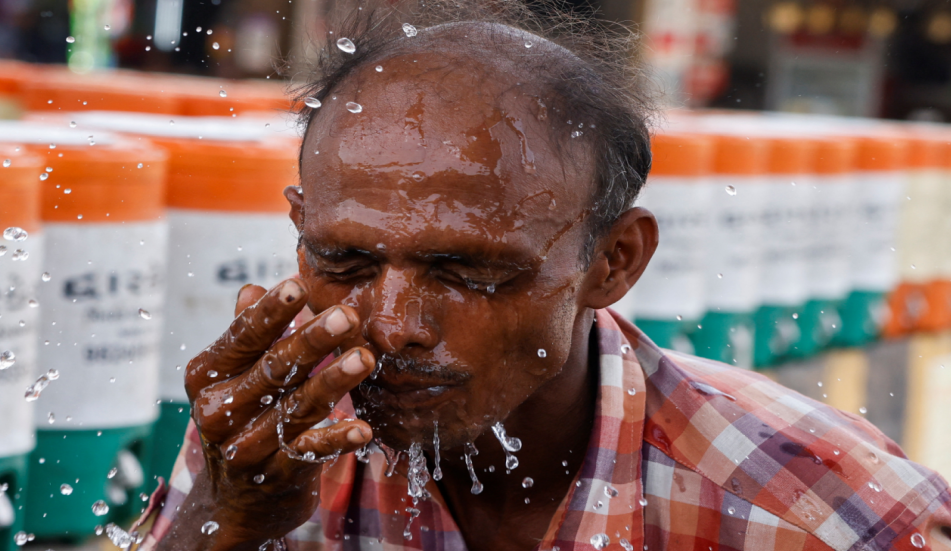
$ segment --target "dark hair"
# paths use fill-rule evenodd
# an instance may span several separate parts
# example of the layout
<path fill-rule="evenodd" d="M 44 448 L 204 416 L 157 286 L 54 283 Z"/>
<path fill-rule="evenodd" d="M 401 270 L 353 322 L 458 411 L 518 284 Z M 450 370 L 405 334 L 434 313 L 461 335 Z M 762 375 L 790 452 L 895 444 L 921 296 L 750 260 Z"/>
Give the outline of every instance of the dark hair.
<path fill-rule="evenodd" d="M 541 16 L 518 0 L 422 0 L 412 11 L 389 7 L 362 7 L 354 9 L 338 23 L 333 25 L 305 84 L 294 92 L 302 106 L 299 121 L 307 128 L 321 111 L 305 106 L 309 97 L 323 102 L 329 93 L 364 66 L 404 53 L 420 51 L 434 42 L 475 49 L 491 48 L 503 60 L 509 60 L 540 95 L 555 104 L 548 106 L 552 130 L 551 144 L 561 149 L 575 132 L 584 132 L 595 164 L 594 186 L 588 219 L 589 235 L 581 254 L 584 266 L 589 265 L 597 240 L 607 233 L 621 214 L 633 205 L 651 167 L 649 121 L 654 111 L 641 68 L 636 62 L 637 35 L 623 25 L 604 22 L 559 11 L 550 0 L 535 0 L 532 7 L 544 9 L 549 15 Z M 403 27 L 406 22 L 419 29 L 441 27 L 449 32 L 436 32 L 436 38 L 408 37 Z M 340 38 L 348 38 L 356 48 L 354 53 L 346 53 L 336 46 Z M 527 37 L 532 47 L 523 47 Z"/>

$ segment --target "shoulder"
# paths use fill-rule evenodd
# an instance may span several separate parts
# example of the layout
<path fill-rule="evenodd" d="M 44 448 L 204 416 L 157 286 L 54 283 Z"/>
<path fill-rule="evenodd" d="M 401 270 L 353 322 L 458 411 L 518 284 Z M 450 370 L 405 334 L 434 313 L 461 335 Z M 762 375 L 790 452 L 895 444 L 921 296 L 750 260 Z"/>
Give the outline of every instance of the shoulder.
<path fill-rule="evenodd" d="M 904 542 L 909 549 L 922 548 L 910 539 L 924 529 L 921 525 L 933 518 L 949 518 L 949 485 L 934 472 L 907 459 L 899 447 L 863 418 L 833 408 L 792 391 L 756 373 L 707 360 L 659 349 L 637 330 L 635 352 L 647 376 L 647 404 L 644 440 L 650 447 L 724 491 L 816 538 L 835 549 L 890 549 Z"/>

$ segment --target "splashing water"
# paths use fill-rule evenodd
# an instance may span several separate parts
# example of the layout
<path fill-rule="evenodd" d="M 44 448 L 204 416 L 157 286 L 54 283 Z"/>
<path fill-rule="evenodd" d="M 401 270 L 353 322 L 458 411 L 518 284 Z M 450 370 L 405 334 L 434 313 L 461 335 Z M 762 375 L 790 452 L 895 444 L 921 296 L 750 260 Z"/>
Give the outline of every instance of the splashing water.
<path fill-rule="evenodd" d="M 26 401 L 34 401 L 38 399 L 44 389 L 48 386 L 49 382 L 58 379 L 59 375 L 58 371 L 54 369 L 50 369 L 47 373 L 40 376 L 31 386 L 26 389 L 25 396 Z"/>
<path fill-rule="evenodd" d="M 415 37 L 418 33 L 416 27 L 408 23 L 403 23 L 402 28 L 403 31 L 407 37 Z"/>
<path fill-rule="evenodd" d="M 114 545 L 122 549 L 130 548 L 129 547 L 138 540 L 131 534 L 112 523 L 106 524 L 105 531 L 107 536 Z"/>
<path fill-rule="evenodd" d="M 517 458 L 514 453 L 520 451 L 522 444 L 520 439 L 515 437 L 509 437 L 506 433 L 505 429 L 501 423 L 498 422 L 491 427 L 494 434 L 501 444 L 506 456 L 505 465 L 507 470 L 512 470 L 518 467 L 519 463 Z"/>
<path fill-rule="evenodd" d="M 18 227 L 9 227 L 4 230 L 3 235 L 3 239 L 11 241 L 17 241 L 17 242 L 26 240 L 28 236 L 28 232 L 22 228 Z"/>
<path fill-rule="evenodd" d="M 208 521 L 202 525 L 201 530 L 202 534 L 209 535 L 215 532 L 219 527 L 218 523 L 214 521 Z"/>
<path fill-rule="evenodd" d="M 478 496 L 483 490 L 483 486 L 477 477 L 473 466 L 472 459 L 473 456 L 478 455 L 478 451 L 472 442 L 468 442 L 465 446 L 464 460 L 472 482 L 471 493 Z"/>
<path fill-rule="evenodd" d="M 384 456 L 387 466 L 386 472 L 385 473 L 387 477 L 391 477 L 395 472 L 395 470 L 399 462 L 401 453 L 385 445 L 378 439 L 374 439 L 374 441 L 384 454 Z"/>
<path fill-rule="evenodd" d="M 410 515 L 406 525 L 404 529 L 403 534 L 404 539 L 408 540 L 412 540 L 412 534 L 411 527 L 414 519 L 418 517 L 420 513 L 419 509 L 415 507 L 408 507 L 404 510 Z M 414 497 L 414 506 L 417 500 Z"/>
<path fill-rule="evenodd" d="M 344 37 L 337 40 L 336 44 L 339 49 L 344 52 L 349 54 L 353 54 L 356 50 L 354 43 L 348 38 Z"/>
<path fill-rule="evenodd" d="M 109 507 L 104 500 L 98 500 L 92 504 L 92 512 L 97 516 L 103 516 L 109 512 Z"/>
<path fill-rule="evenodd" d="M 284 422 L 288 422 L 285 416 L 285 421 L 278 422 L 276 429 L 280 449 L 286 453 L 292 459 L 317 464 L 329 463 L 334 464 L 340 455 L 340 450 L 336 450 L 333 454 L 317 458 L 315 452 L 309 451 L 302 455 L 287 445 L 284 439 Z M 288 408 L 282 408 L 280 401 L 274 407 L 284 416 L 289 415 L 290 412 Z"/>
<path fill-rule="evenodd" d="M 11 350 L 7 350 L 0 353 L 0 370 L 4 370 L 14 365 L 16 361 L 16 356 Z"/>
<path fill-rule="evenodd" d="M 408 495 L 412 497 L 415 505 L 417 499 L 430 497 L 425 488 L 430 479 L 425 456 L 420 442 L 414 442 L 411 446 L 408 454 L 409 460 L 409 466 L 407 474 L 408 484 Z"/>
<path fill-rule="evenodd" d="M 440 464 L 440 442 L 438 432 L 438 420 L 434 420 L 434 433 L 433 437 L 434 455 L 434 469 L 432 475 L 433 480 L 438 481 L 442 479 L 443 475 Z"/>

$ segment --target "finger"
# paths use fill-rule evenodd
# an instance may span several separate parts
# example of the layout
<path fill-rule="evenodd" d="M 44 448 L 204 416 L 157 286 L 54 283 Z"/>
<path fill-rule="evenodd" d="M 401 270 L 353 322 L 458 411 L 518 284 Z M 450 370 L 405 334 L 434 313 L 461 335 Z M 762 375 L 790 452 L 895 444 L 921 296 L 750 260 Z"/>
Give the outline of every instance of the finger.
<path fill-rule="evenodd" d="M 244 424 L 260 414 L 260 410 L 274 400 L 282 391 L 299 385 L 310 376 L 313 368 L 359 330 L 359 317 L 353 309 L 347 306 L 335 306 L 323 312 L 287 338 L 275 344 L 259 359 L 251 370 L 227 382 L 202 389 L 195 401 L 195 406 L 199 412 L 211 416 L 228 414 L 233 424 Z M 228 409 L 224 411 L 220 406 L 223 394 L 232 397 Z"/>
<path fill-rule="evenodd" d="M 263 287 L 249 283 L 241 287 L 238 293 L 235 309 L 235 317 L 236 317 L 247 308 L 255 303 L 268 292 Z"/>
<path fill-rule="evenodd" d="M 275 411 L 268 415 L 277 417 L 277 422 L 283 422 L 285 441 L 293 439 L 326 418 L 345 395 L 363 381 L 374 369 L 374 358 L 370 352 L 362 348 L 355 348 L 343 355 L 326 368 L 307 380 L 285 399 L 283 411 Z"/>
<path fill-rule="evenodd" d="M 315 460 L 332 458 L 339 455 L 353 452 L 361 448 L 372 440 L 372 430 L 366 422 L 359 420 L 347 420 L 328 427 L 308 430 L 299 436 L 288 446 L 300 456 L 308 457 L 308 452 L 313 453 Z M 285 461 L 299 461 L 284 453 Z"/>
<path fill-rule="evenodd" d="M 212 384 L 245 371 L 265 352 L 282 333 L 306 303 L 307 297 L 306 286 L 298 279 L 289 279 L 274 287 L 251 306 L 246 308 L 240 313 L 221 337 L 190 361 L 186 373 L 186 390 L 193 399 L 200 390 Z"/>

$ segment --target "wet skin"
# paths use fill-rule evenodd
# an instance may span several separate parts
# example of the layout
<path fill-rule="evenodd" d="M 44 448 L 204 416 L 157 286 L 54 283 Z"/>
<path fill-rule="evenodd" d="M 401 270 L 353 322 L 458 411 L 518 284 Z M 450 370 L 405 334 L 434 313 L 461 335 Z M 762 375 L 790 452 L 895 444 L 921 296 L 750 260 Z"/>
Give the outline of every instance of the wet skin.
<path fill-rule="evenodd" d="M 538 98 L 508 72 L 475 60 L 441 52 L 387 59 L 380 74 L 369 67 L 350 78 L 328 98 L 304 139 L 301 189 L 287 189 L 292 218 L 301 231 L 300 280 L 269 291 L 251 286 L 239 294 L 237 321 L 218 343 L 189 363 L 187 384 L 210 468 L 200 476 L 162 548 L 253 548 L 298 526 L 315 510 L 321 465 L 292 459 L 279 445 L 275 427 L 282 414 L 289 418 L 283 437 L 295 456 L 312 450 L 317 458 L 358 449 L 372 437 L 403 451 L 414 441 L 424 443 L 432 465 L 434 425 L 438 424 L 444 478 L 439 485 L 470 549 L 531 549 L 543 535 L 583 458 L 592 427 L 596 386 L 596 350 L 588 345 L 595 311 L 620 299 L 639 277 L 657 244 L 656 221 L 643 209 L 628 210 L 598 244 L 588 269 L 580 262 L 591 198 L 593 169 L 584 140 L 568 140 L 569 126 L 546 112 Z M 523 442 L 517 470 L 504 475 L 504 455 L 488 427 L 498 421 Z M 345 420 L 327 429 L 311 429 L 348 390 L 362 420 Z M 486 490 L 476 497 L 461 457 L 464 443 L 473 441 L 480 452 L 473 460 Z M 270 345 L 305 303 L 319 315 L 286 340 Z M 343 352 L 332 365 L 306 380 L 310 367 L 335 348 Z M 564 125 L 564 145 L 556 149 L 549 124 Z M 221 526 L 212 537 L 202 536 L 198 527 L 211 518 Z M 363 105 L 358 115 L 343 108 L 349 100 Z M 520 486 L 525 475 L 536 480 L 530 491 Z M 263 395 L 278 398 L 271 405 L 261 404 Z M 257 474 L 266 474 L 262 485 L 252 482 Z M 274 404 L 293 411 L 284 415 Z"/>

